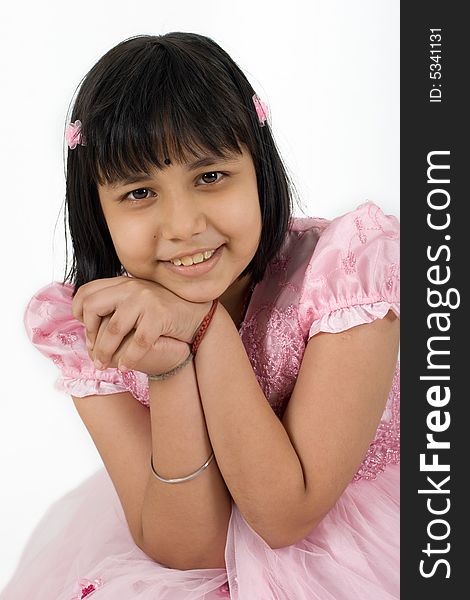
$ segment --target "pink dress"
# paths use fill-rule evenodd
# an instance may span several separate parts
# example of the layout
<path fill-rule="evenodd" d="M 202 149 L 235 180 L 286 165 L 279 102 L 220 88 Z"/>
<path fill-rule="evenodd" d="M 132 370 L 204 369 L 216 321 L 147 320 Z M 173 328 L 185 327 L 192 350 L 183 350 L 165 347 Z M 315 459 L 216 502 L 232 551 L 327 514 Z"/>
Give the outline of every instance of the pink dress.
<path fill-rule="evenodd" d="M 63 600 L 89 598 L 116 600 L 193 600 L 230 598 L 241 600 L 397 600 L 399 596 L 399 363 L 382 418 L 367 454 L 350 484 L 322 522 L 301 542 L 274 550 L 249 526 L 233 502 L 225 551 L 226 569 L 204 569 L 181 571 L 155 563 L 133 543 L 119 499 L 104 467 L 53 504 L 45 514 L 27 544 L 14 575 L 0 596 L 2 600 Z M 395 216 L 385 215 L 377 205 L 368 202 L 331 221 L 320 218 L 294 218 L 279 256 L 269 266 L 263 279 L 255 288 L 239 333 L 259 383 L 274 412 L 281 417 L 292 393 L 308 339 L 320 331 L 335 333 L 385 316 L 390 309 L 399 315 L 399 225 Z M 87 354 L 82 323 L 74 319 L 71 312 L 71 286 L 53 282 L 37 292 L 26 307 L 24 323 L 31 342 L 61 370 L 56 386 L 68 394 L 80 396 L 128 391 L 146 407 L 149 401 L 146 375 L 137 371 L 122 375 L 116 368 L 97 372 Z"/>

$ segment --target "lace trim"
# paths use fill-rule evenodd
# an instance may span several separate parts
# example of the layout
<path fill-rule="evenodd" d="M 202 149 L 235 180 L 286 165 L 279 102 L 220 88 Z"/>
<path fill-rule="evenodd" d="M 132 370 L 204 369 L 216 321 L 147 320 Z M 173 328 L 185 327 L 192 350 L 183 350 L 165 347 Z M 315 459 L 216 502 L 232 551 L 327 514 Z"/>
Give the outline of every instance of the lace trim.
<path fill-rule="evenodd" d="M 356 482 L 362 479 L 369 480 L 373 480 L 377 478 L 378 474 L 382 473 L 388 464 L 399 464 L 400 460 L 400 369 L 398 364 L 393 380 L 389 399 L 389 403 L 391 400 L 391 418 L 389 422 L 385 422 L 381 421 L 377 430 L 374 440 L 370 445 L 366 455 L 352 481 Z"/>

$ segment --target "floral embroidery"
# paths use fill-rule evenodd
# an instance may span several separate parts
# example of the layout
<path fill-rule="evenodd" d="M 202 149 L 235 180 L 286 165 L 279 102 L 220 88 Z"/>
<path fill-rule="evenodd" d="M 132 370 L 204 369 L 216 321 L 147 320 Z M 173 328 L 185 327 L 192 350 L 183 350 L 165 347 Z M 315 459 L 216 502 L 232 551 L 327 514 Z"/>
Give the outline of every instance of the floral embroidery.
<path fill-rule="evenodd" d="M 375 226 L 373 229 L 380 231 L 384 234 L 391 239 L 399 239 L 399 234 L 398 230 L 394 227 L 390 228 L 389 221 L 378 206 L 371 203 L 365 203 L 364 207 L 367 206 L 367 215 Z M 382 224 L 378 221 L 381 220 Z"/>
<path fill-rule="evenodd" d="M 305 346 L 298 320 L 298 311 L 296 306 L 290 305 L 283 310 L 278 309 L 274 305 L 268 304 L 262 306 L 244 322 L 240 330 L 240 334 L 257 379 L 275 413 L 280 416 L 292 392 L 302 359 Z"/>
<path fill-rule="evenodd" d="M 354 220 L 358 233 L 359 239 L 362 244 L 365 244 L 367 241 L 367 237 L 364 232 L 364 226 L 361 219 L 357 216 Z"/>
<path fill-rule="evenodd" d="M 356 258 L 355 254 L 351 251 L 349 251 L 346 257 L 342 259 L 343 268 L 346 274 L 351 274 L 356 272 Z"/>
<path fill-rule="evenodd" d="M 288 263 L 290 262 L 290 258 L 283 255 L 281 255 L 270 262 L 268 266 L 270 274 L 274 274 L 278 272 L 285 272 L 287 268 Z"/>
<path fill-rule="evenodd" d="M 226 582 L 217 589 L 217 592 L 218 596 L 223 597 L 230 597 L 230 589 L 228 583 L 229 582 Z"/>
<path fill-rule="evenodd" d="M 353 482 L 357 482 L 361 479 L 370 480 L 376 479 L 378 474 L 384 471 L 388 464 L 398 464 L 400 460 L 400 372 L 398 366 L 394 376 L 388 403 L 386 404 L 391 404 L 391 419 L 387 422 L 381 421 L 375 435 L 375 439 L 370 445 L 366 456 L 356 474 L 354 475 Z"/>
<path fill-rule="evenodd" d="M 52 356 L 51 354 L 51 358 L 54 363 L 55 364 L 60 368 L 62 369 L 65 366 L 62 358 L 60 355 L 53 354 Z"/>
<path fill-rule="evenodd" d="M 88 597 L 93 594 L 92 593 L 104 585 L 102 579 L 98 578 L 92 581 L 88 579 L 84 578 L 79 580 L 78 584 L 80 587 L 79 593 L 69 600 L 82 600 Z"/>
<path fill-rule="evenodd" d="M 49 338 L 51 334 L 49 334 L 42 330 L 41 328 L 37 327 L 33 327 L 32 329 L 33 337 L 33 341 L 38 342 L 43 341 L 48 338 Z"/>
<path fill-rule="evenodd" d="M 66 346 L 72 346 L 78 339 L 78 335 L 75 333 L 71 333 L 57 332 L 57 337 L 61 344 L 62 344 Z"/>
<path fill-rule="evenodd" d="M 295 294 L 299 294 L 301 290 L 301 288 L 290 281 L 285 281 L 287 282 L 279 282 L 279 286 L 280 288 L 289 290 L 291 293 Z"/>
<path fill-rule="evenodd" d="M 393 286 L 394 280 L 400 279 L 399 278 L 399 267 L 396 263 L 392 263 L 389 267 L 387 276 L 386 285 L 389 290 L 391 290 Z"/>
<path fill-rule="evenodd" d="M 122 379 L 123 383 L 126 387 L 129 392 L 144 405 L 148 407 L 150 406 L 150 399 L 148 381 L 146 374 L 143 380 L 143 382 L 137 378 L 136 371 L 130 371 L 126 372 L 122 372 Z"/>

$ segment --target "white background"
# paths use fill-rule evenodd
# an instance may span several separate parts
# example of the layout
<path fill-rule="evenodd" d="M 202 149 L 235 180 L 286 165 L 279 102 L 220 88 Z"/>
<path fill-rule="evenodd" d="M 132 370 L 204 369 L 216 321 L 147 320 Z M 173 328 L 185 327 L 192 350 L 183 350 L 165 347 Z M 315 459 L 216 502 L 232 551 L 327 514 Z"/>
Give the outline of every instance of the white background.
<path fill-rule="evenodd" d="M 399 216 L 399 0 L 291 0 L 284 4 L 266 0 L 227 2 L 202 0 L 194 1 L 117 0 L 45 3 L 32 1 L 10 3 L 3 11 L 0 27 L 0 64 L 3 90 L 0 99 L 1 234 L 2 286 L 2 373 L 0 457 L 0 590 L 4 587 L 33 528 L 50 504 L 103 465 L 70 397 L 53 389 L 58 369 L 30 344 L 23 327 L 23 312 L 33 293 L 53 280 L 62 280 L 65 266 L 63 133 L 69 103 L 81 78 L 106 51 L 125 38 L 138 34 L 158 34 L 173 31 L 190 31 L 207 35 L 220 44 L 239 64 L 263 100 L 269 104 L 274 135 L 300 193 L 307 215 L 333 218 L 368 200 L 376 202 L 388 214 Z"/>

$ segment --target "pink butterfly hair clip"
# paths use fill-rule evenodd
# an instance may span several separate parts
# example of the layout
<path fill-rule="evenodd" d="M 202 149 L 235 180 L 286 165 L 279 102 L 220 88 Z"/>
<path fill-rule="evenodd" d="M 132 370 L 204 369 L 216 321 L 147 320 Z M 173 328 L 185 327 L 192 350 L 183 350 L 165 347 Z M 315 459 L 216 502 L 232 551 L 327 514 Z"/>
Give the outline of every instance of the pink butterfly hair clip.
<path fill-rule="evenodd" d="M 263 102 L 257 94 L 253 94 L 252 98 L 257 114 L 259 122 L 261 127 L 263 127 L 269 115 L 269 109 L 266 103 Z"/>
<path fill-rule="evenodd" d="M 83 137 L 81 130 L 82 124 L 80 120 L 77 120 L 73 123 L 71 123 L 66 127 L 65 136 L 69 149 L 75 149 L 78 144 L 85 146 L 86 144 Z"/>

